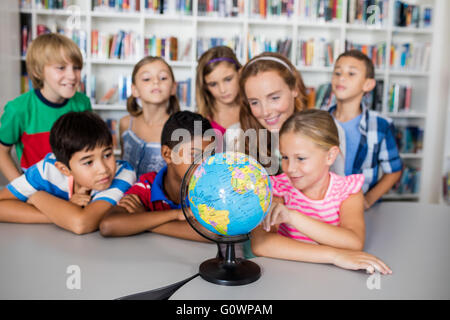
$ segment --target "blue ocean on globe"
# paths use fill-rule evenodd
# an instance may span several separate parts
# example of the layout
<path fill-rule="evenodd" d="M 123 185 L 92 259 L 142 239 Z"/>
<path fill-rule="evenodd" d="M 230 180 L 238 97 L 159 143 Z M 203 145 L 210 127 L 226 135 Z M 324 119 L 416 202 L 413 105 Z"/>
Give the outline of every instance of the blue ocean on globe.
<path fill-rule="evenodd" d="M 270 207 L 272 200 L 272 186 L 266 170 L 254 159 L 244 154 L 236 152 L 228 152 L 213 155 L 203 161 L 194 171 L 189 181 L 188 192 L 189 205 L 194 216 L 200 224 L 213 233 L 224 236 L 235 236 L 249 233 L 264 219 Z"/>

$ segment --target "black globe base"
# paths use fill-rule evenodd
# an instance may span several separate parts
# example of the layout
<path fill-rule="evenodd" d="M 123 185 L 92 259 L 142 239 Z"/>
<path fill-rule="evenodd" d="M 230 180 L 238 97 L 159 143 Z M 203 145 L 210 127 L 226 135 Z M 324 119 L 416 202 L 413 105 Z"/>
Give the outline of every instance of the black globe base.
<path fill-rule="evenodd" d="M 234 244 L 227 244 L 226 257 L 224 258 L 219 251 L 218 257 L 204 261 L 200 266 L 199 271 L 200 276 L 205 280 L 216 284 L 228 286 L 236 286 L 249 284 L 259 279 L 261 275 L 261 269 L 256 263 L 243 259 L 235 259 Z"/>

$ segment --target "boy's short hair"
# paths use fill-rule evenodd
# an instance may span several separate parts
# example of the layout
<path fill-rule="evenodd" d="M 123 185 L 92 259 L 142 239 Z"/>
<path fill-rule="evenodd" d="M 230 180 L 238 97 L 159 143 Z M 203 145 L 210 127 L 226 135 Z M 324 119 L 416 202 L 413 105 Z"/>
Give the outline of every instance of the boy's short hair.
<path fill-rule="evenodd" d="M 369 79 L 374 79 L 375 77 L 375 72 L 374 65 L 371 59 L 366 55 L 360 51 L 358 50 L 352 49 L 354 50 L 350 50 L 343 53 L 337 58 L 336 63 L 340 59 L 344 57 L 351 57 L 363 62 L 364 62 L 366 69 L 366 78 Z"/>
<path fill-rule="evenodd" d="M 113 143 L 111 134 L 106 123 L 96 114 L 90 111 L 82 112 L 70 112 L 63 115 L 54 123 L 50 132 L 50 145 L 57 160 L 61 162 L 70 168 L 69 162 L 75 152 L 85 150 L 92 150 L 97 147 L 105 146 L 112 146 Z"/>
<path fill-rule="evenodd" d="M 28 49 L 26 57 L 26 62 L 27 72 L 32 82 L 33 87 L 40 90 L 43 86 L 44 74 L 44 66 L 53 63 L 64 63 L 68 60 L 81 69 L 83 65 L 83 58 L 80 50 L 76 44 L 70 39 L 63 35 L 55 33 L 50 33 L 48 34 L 40 35 L 34 40 L 33 40 Z"/>
<path fill-rule="evenodd" d="M 197 136 L 200 132 L 203 136 L 207 130 L 212 129 L 212 127 L 209 120 L 199 114 L 188 111 L 179 111 L 170 116 L 166 122 L 162 130 L 161 141 L 161 145 L 165 145 L 172 149 L 181 141 L 177 140 L 172 140 L 172 135 L 176 129 L 182 129 L 187 130 L 192 138 L 197 134 Z M 201 125 L 201 131 L 195 130 L 195 126 Z"/>

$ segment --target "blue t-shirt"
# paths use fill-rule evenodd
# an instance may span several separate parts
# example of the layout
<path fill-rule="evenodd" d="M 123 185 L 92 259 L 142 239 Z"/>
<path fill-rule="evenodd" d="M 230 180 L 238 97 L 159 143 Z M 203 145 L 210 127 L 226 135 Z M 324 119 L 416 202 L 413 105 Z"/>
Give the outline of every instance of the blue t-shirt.
<path fill-rule="evenodd" d="M 345 169 L 345 176 L 352 174 L 353 165 L 361 138 L 361 134 L 359 130 L 359 125 L 361 121 L 362 115 L 361 113 L 360 115 L 351 120 L 344 122 L 338 122 L 345 131 L 346 143 Z"/>

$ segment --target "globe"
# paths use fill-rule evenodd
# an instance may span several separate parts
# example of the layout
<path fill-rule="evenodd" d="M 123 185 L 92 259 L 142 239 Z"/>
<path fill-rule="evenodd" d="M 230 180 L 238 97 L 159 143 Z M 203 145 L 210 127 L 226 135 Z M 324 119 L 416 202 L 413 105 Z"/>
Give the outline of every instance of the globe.
<path fill-rule="evenodd" d="M 189 224 L 201 235 L 211 241 L 218 243 L 225 243 L 227 246 L 225 258 L 218 250 L 218 256 L 203 263 L 200 267 L 200 275 L 205 279 L 211 282 L 227 285 L 238 285 L 252 282 L 259 278 L 260 270 L 255 263 L 242 259 L 236 259 L 233 244 L 249 240 L 251 231 L 262 222 L 270 208 L 272 201 L 272 186 L 268 175 L 264 167 L 251 157 L 240 152 L 227 152 L 196 159 L 184 176 L 181 189 L 182 209 Z"/>

